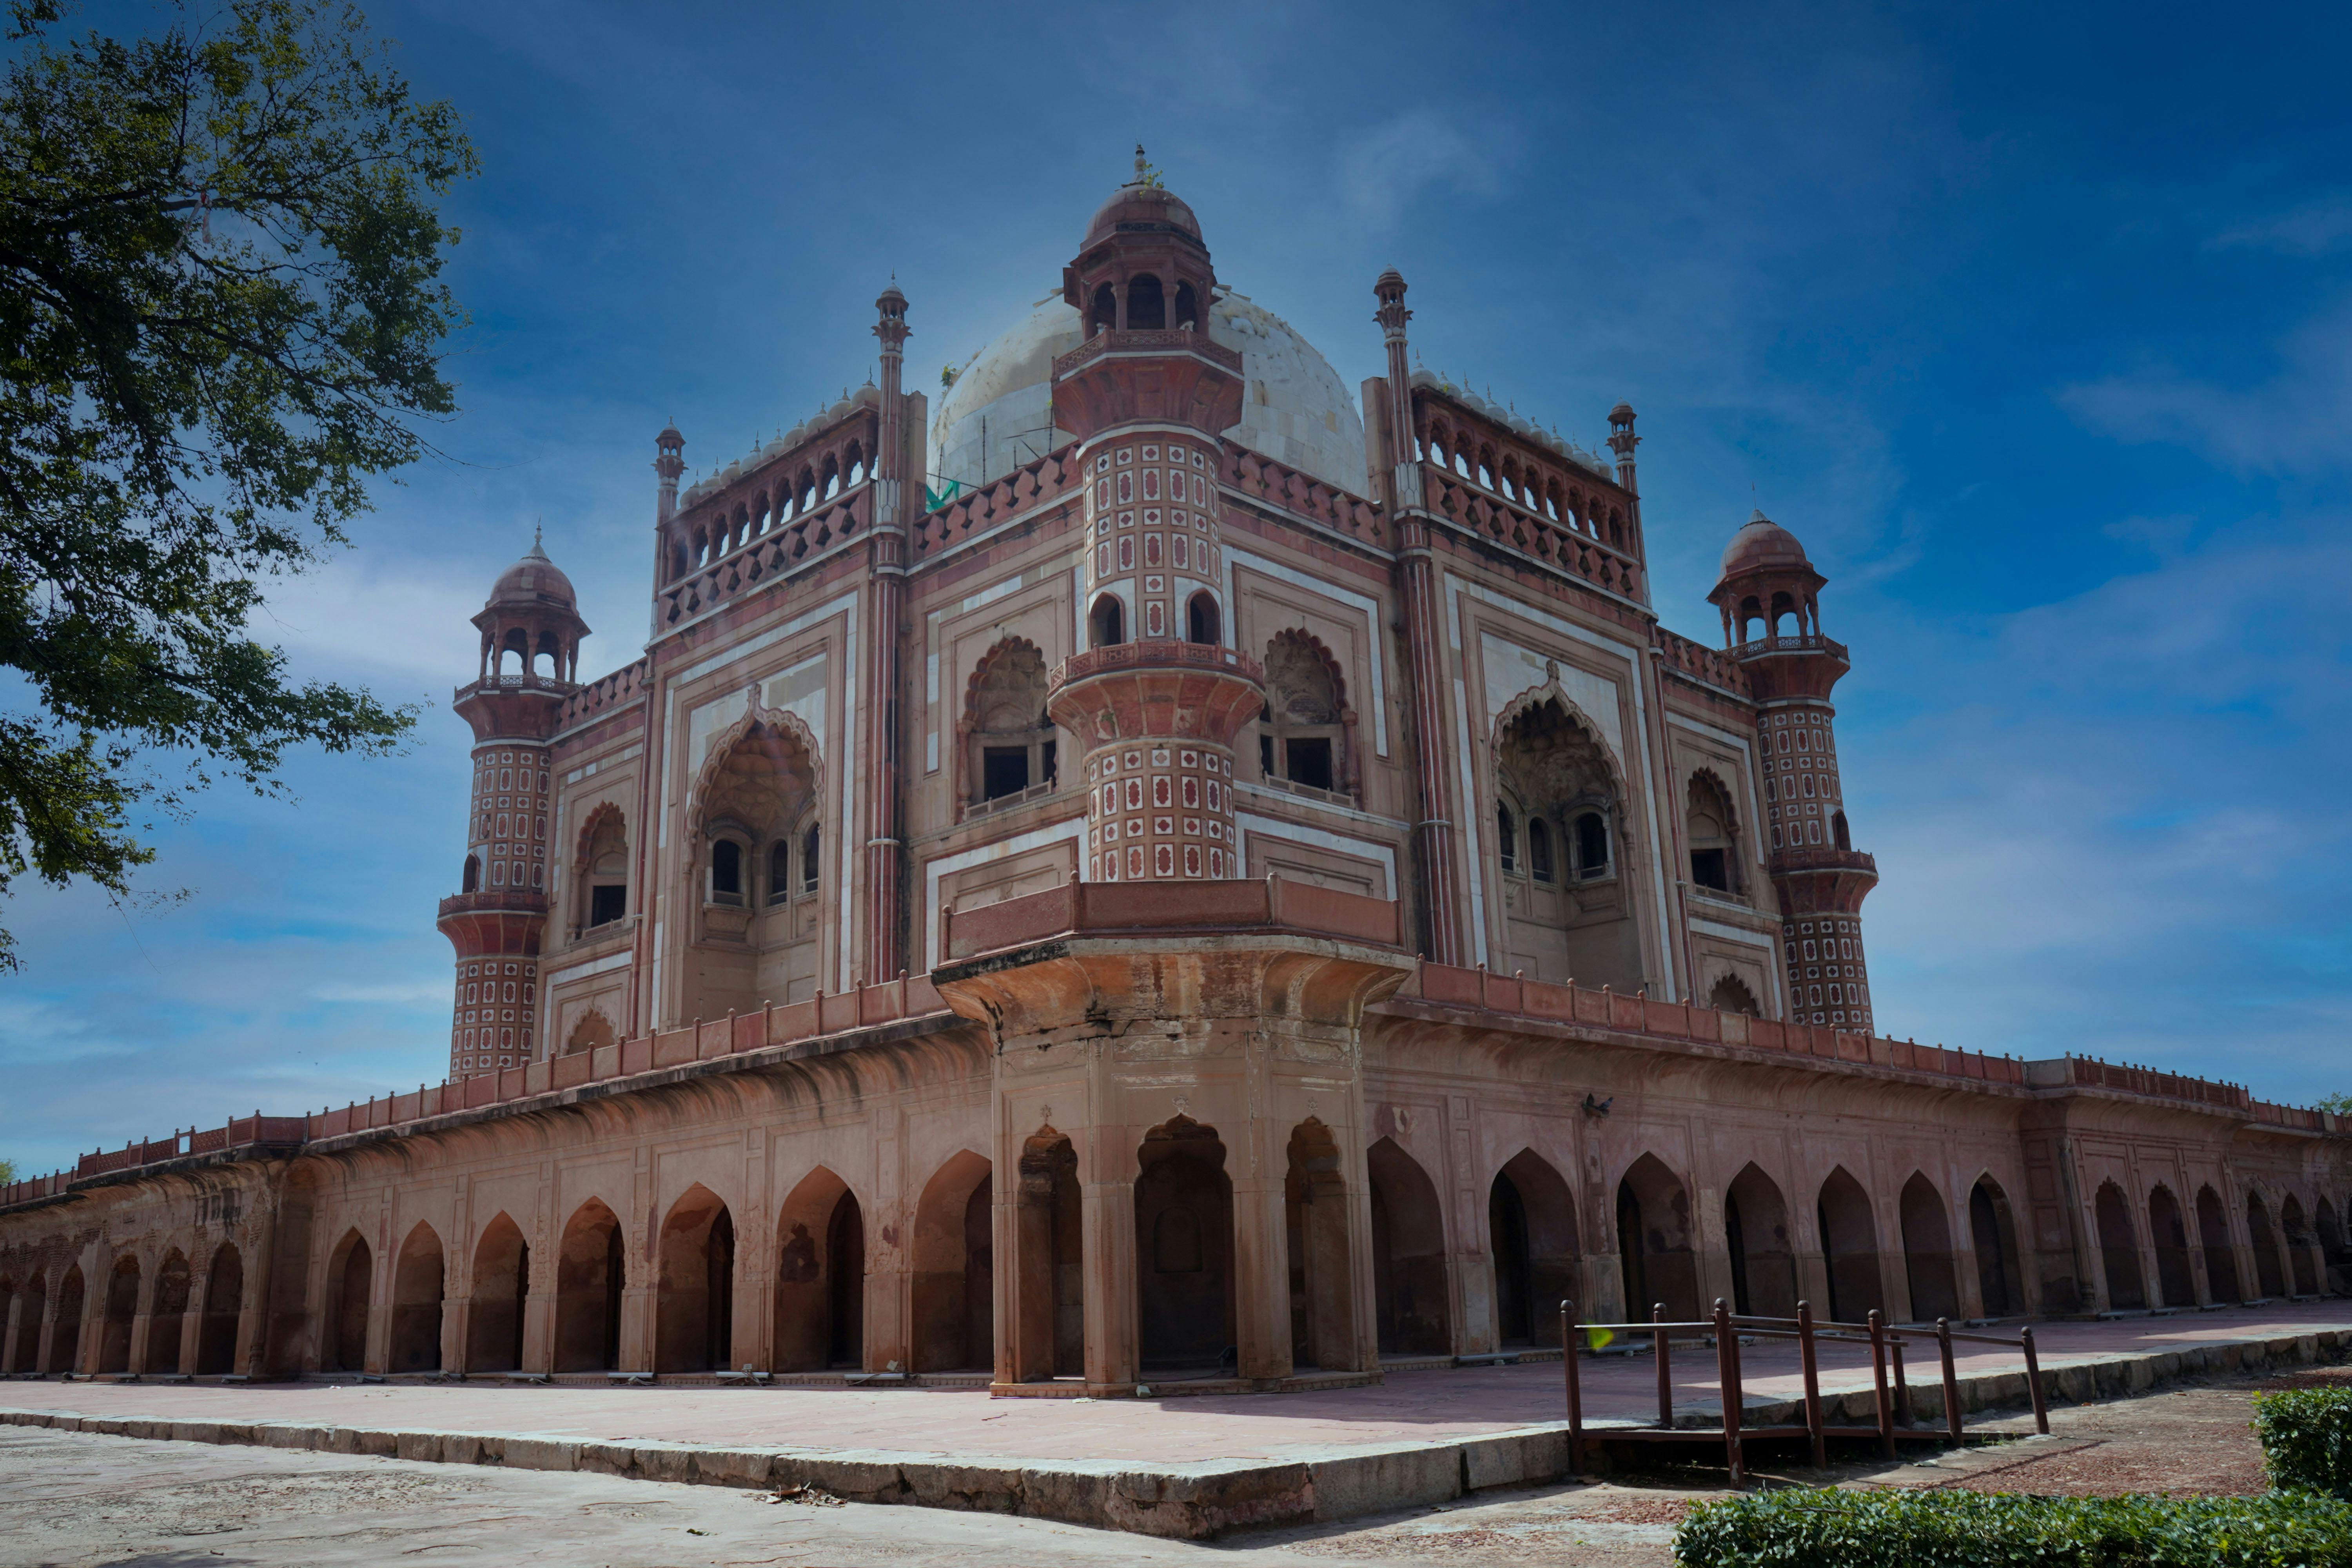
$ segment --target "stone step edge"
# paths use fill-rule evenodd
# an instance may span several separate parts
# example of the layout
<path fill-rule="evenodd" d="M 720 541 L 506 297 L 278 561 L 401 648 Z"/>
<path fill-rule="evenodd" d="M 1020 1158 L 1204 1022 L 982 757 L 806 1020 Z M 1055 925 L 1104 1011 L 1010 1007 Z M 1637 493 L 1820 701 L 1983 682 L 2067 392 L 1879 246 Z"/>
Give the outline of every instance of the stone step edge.
<path fill-rule="evenodd" d="M 253 1446 L 436 1462 L 604 1474 L 635 1479 L 759 1489 L 809 1485 L 853 1501 L 1007 1513 L 1172 1539 L 1207 1539 L 1231 1531 L 1330 1521 L 1454 1500 L 1470 1491 L 1556 1481 L 1565 1469 L 1565 1423 L 1362 1449 L 1284 1462 L 1202 1462 L 1155 1468 L 1116 1462 L 951 1459 L 877 1450 L 746 1448 L 644 1439 L 600 1440 L 528 1433 L 481 1433 L 98 1415 L 62 1411 L 0 1408 L 0 1424 L 148 1439 Z M 2053 1359 L 2042 1372 L 2052 1397 L 2078 1403 L 2137 1393 L 2186 1378 L 2340 1360 L 2352 1346 L 2352 1330 L 2335 1330 L 2119 1356 Z M 1959 1379 L 1964 1410 L 2018 1409 L 2027 1402 L 2022 1371 Z M 1867 1423 L 1874 1395 L 1868 1386 L 1824 1392 L 1833 1419 Z M 1794 1402 L 1749 1402 L 1743 1418 L 1757 1425 L 1790 1419 Z M 1940 1409 L 1940 1387 L 1912 1384 L 1921 1416 Z M 1720 1426 L 1712 1408 L 1691 1405 L 1681 1419 Z M 1609 1423 L 1593 1422 L 1587 1430 L 1604 1442 Z"/>

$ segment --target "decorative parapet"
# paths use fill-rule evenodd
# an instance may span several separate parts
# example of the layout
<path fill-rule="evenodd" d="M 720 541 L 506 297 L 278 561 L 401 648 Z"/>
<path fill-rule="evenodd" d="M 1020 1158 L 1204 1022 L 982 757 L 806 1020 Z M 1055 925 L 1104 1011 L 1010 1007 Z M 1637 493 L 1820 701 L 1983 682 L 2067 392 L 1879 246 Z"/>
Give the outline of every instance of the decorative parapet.
<path fill-rule="evenodd" d="M 1810 872 L 1831 871 L 1877 877 L 1874 858 L 1868 853 L 1826 847 L 1791 848 L 1769 852 L 1767 871 L 1773 876 Z"/>
<path fill-rule="evenodd" d="M 1747 674 L 1731 655 L 1659 627 L 1654 628 L 1655 644 L 1668 668 L 1694 679 L 1739 696 L 1752 698 L 1752 689 Z"/>
<path fill-rule="evenodd" d="M 1757 639 L 1735 646 L 1727 651 L 1727 658 L 1742 661 L 1772 655 L 1824 653 L 1837 659 L 1850 663 L 1849 652 L 1845 645 L 1822 636 L 1776 637 Z"/>
<path fill-rule="evenodd" d="M 913 552 L 918 559 L 951 549 L 968 540 L 1038 506 L 1055 500 L 1075 486 L 1075 470 L 1070 459 L 1072 448 L 1066 447 L 1021 467 L 1003 478 L 970 490 L 917 519 L 913 525 Z"/>
<path fill-rule="evenodd" d="M 207 1154 L 293 1152 L 309 1143 L 372 1129 L 387 1128 L 683 1065 L 915 1019 L 952 1016 L 928 979 L 915 977 L 670 1030 L 509 1069 L 488 1073 L 302 1116 L 235 1118 L 221 1129 L 185 1132 L 81 1156 L 74 1169 L 0 1186 L 0 1207 L 64 1194 L 83 1180 Z"/>
<path fill-rule="evenodd" d="M 1244 498 L 1307 520 L 1352 539 L 1384 550 L 1391 546 L 1391 535 L 1386 519 L 1378 506 L 1329 483 L 1248 449 L 1227 447 L 1220 479 L 1223 485 Z"/>
<path fill-rule="evenodd" d="M 488 913 L 507 913 L 543 917 L 550 907 L 545 894 L 526 892 L 520 889 L 489 889 L 450 896 L 438 901 L 436 919 L 446 921 L 454 917 Z"/>
<path fill-rule="evenodd" d="M 566 700 L 559 715 L 559 727 L 567 729 L 604 712 L 630 704 L 643 694 L 651 662 L 644 657 L 596 680 L 583 684 Z"/>
<path fill-rule="evenodd" d="M 1420 465 L 1423 479 L 1423 504 L 1432 511 L 1495 543 L 1623 597 L 1646 604 L 1641 568 L 1631 557 L 1557 520 L 1551 519 L 1432 463 Z"/>
<path fill-rule="evenodd" d="M 866 531 L 871 524 L 874 485 L 863 482 L 817 509 L 770 528 L 705 566 L 690 571 L 660 591 L 662 626 L 676 626 L 772 579 L 789 574 L 804 562 Z"/>

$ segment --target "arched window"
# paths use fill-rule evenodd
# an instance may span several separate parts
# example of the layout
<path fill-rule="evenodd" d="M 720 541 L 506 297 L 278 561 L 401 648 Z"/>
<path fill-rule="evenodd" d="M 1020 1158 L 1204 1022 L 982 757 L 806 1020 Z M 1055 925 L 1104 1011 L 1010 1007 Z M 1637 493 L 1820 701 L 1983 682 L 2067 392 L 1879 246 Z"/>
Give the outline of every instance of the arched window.
<path fill-rule="evenodd" d="M 1212 595 L 1203 589 L 1192 595 L 1187 605 L 1187 640 L 1195 644 L 1214 646 L 1221 642 L 1221 617 L 1218 605 Z"/>
<path fill-rule="evenodd" d="M 1576 840 L 1577 871 L 1580 879 L 1591 879 L 1608 875 L 1610 868 L 1610 836 L 1605 819 L 1599 812 L 1588 812 L 1576 818 L 1574 826 Z"/>
<path fill-rule="evenodd" d="M 1530 873 L 1536 880 L 1547 883 L 1555 881 L 1555 869 L 1550 830 L 1540 817 L 1530 817 L 1528 826 L 1528 845 Z"/>
<path fill-rule="evenodd" d="M 1088 333 L 1090 337 L 1115 327 L 1117 321 L 1117 304 L 1115 292 L 1111 284 L 1105 282 L 1096 289 L 1089 318 Z"/>
<path fill-rule="evenodd" d="M 1165 297 L 1160 280 L 1150 273 L 1134 278 L 1129 285 L 1127 323 L 1129 330 L 1160 330 L 1166 326 Z"/>
<path fill-rule="evenodd" d="M 1057 773 L 1057 731 L 1045 711 L 1047 672 L 1041 650 L 1024 639 L 1010 638 L 989 650 L 969 683 L 966 708 L 968 799 L 973 805 L 1020 798 L 1052 787 Z"/>
<path fill-rule="evenodd" d="M 802 889 L 804 893 L 814 893 L 819 889 L 821 864 L 820 858 L 821 826 L 814 823 L 808 826 L 803 838 L 802 852 Z"/>
<path fill-rule="evenodd" d="M 1105 594 L 1097 598 L 1089 613 L 1089 632 L 1092 646 L 1097 647 L 1119 644 L 1126 640 L 1124 633 L 1124 605 L 1116 595 Z"/>
<path fill-rule="evenodd" d="M 1180 281 L 1175 297 L 1175 325 L 1180 331 L 1199 331 L 1197 298 L 1192 285 L 1188 281 Z"/>
<path fill-rule="evenodd" d="M 1323 647 L 1305 632 L 1291 630 L 1277 635 L 1268 644 L 1264 665 L 1269 700 L 1261 718 L 1260 758 L 1264 778 L 1329 793 L 1352 788 L 1347 756 L 1347 710 L 1339 674 Z"/>
<path fill-rule="evenodd" d="M 743 901 L 741 847 L 730 838 L 718 838 L 712 843 L 709 873 L 709 902 L 739 907 Z"/>
<path fill-rule="evenodd" d="M 1846 817 L 1841 810 L 1832 814 L 1832 827 L 1835 847 L 1842 851 L 1851 851 L 1852 847 L 1850 831 Z"/>
<path fill-rule="evenodd" d="M 1731 811 L 1723 791 L 1713 777 L 1700 773 L 1690 779 L 1686 797 L 1686 826 L 1693 884 L 1701 889 L 1727 893 L 1736 889 L 1737 860 Z"/>
<path fill-rule="evenodd" d="M 468 854 L 464 862 L 461 879 L 461 893 L 471 893 L 478 890 L 480 883 L 480 862 L 478 856 Z"/>
<path fill-rule="evenodd" d="M 618 808 L 608 802 L 598 806 L 588 817 L 573 872 L 584 902 L 579 917 L 583 930 L 592 930 L 619 921 L 625 915 L 627 900 L 627 856 L 625 819 Z"/>
<path fill-rule="evenodd" d="M 1517 836 L 1513 816 L 1507 805 L 1499 802 L 1496 808 L 1498 855 L 1501 869 L 1507 874 L 1517 874 Z"/>
<path fill-rule="evenodd" d="M 791 869 L 791 847 L 788 840 L 779 839 L 771 846 L 769 856 L 767 902 L 772 906 L 787 902 L 792 896 Z"/>

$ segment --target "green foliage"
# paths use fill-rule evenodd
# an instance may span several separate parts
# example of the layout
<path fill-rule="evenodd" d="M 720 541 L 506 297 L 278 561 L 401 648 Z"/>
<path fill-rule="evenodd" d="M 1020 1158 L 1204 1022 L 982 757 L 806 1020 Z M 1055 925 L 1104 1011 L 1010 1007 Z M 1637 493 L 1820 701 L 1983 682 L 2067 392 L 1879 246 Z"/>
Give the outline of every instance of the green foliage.
<path fill-rule="evenodd" d="M 2263 1450 L 2273 1487 L 2325 1494 L 2352 1503 L 2352 1388 L 2312 1388 L 2256 1396 L 2254 1426 Z"/>
<path fill-rule="evenodd" d="M 0 1185 L 5 1185 L 16 1180 L 16 1167 L 12 1160 L 0 1159 Z"/>
<path fill-rule="evenodd" d="M 355 11 L 332 0 L 236 0 L 199 15 L 180 9 L 155 37 L 61 37 L 58 0 L 12 0 L 14 57 L 0 89 L 0 659 L 12 674 L 0 719 L 0 894 L 28 870 L 55 886 L 82 876 L 121 899 L 133 869 L 153 858 L 131 818 L 142 801 L 174 813 L 216 773 L 268 795 L 289 744 L 374 754 L 394 748 L 415 715 L 337 684 L 289 685 L 280 653 L 247 635 L 268 581 L 311 565 L 368 504 L 367 481 L 421 455 L 420 426 L 456 410 L 438 357 L 463 316 L 438 277 L 457 233 L 439 223 L 436 202 L 475 161 L 452 107 L 415 101 Z M 0 969 L 15 966 L 14 942 L 0 929 Z"/>
<path fill-rule="evenodd" d="M 2338 1116 L 2352 1116 L 2352 1093 L 2337 1093 L 2320 1098 L 2315 1103 L 2315 1109 Z"/>
<path fill-rule="evenodd" d="M 2352 1506 L 2299 1492 L 2226 1499 L 2054 1498 L 1954 1491 L 1862 1491 L 1787 1488 L 1700 1505 L 1688 1515 L 1675 1539 L 1675 1562 L 1685 1568 L 2305 1568 L 2352 1563 Z"/>

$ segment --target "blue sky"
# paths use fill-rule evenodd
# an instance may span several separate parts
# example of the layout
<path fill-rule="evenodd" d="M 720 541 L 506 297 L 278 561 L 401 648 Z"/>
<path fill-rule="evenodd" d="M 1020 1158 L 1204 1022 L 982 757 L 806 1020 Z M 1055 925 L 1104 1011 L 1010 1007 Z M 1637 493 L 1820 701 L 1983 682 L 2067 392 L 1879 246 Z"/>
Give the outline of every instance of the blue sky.
<path fill-rule="evenodd" d="M 2228 20 L 2188 8 L 1626 6 L 744 7 L 427 2 L 371 8 L 416 85 L 466 111 L 485 170 L 450 205 L 465 234 L 451 278 L 475 319 L 452 360 L 465 410 L 329 570 L 284 585 L 261 627 L 303 668 L 429 704 L 412 748 L 389 763 L 298 758 L 289 803 L 214 793 L 188 824 L 159 823 L 152 885 L 191 893 L 162 911 L 25 886 L 6 909 L 26 967 L 0 983 L 0 1154 L 39 1171 L 90 1148 L 244 1111 L 310 1109 L 443 1074 L 451 955 L 431 922 L 461 858 L 466 731 L 445 704 L 474 663 L 468 614 L 543 518 L 549 550 L 581 585 L 594 672 L 635 658 L 646 626 L 654 431 L 674 416 L 703 472 L 866 378 L 872 299 L 893 270 L 911 301 L 910 366 L 934 382 L 1049 290 L 1137 141 L 1202 216 L 1221 276 L 1302 330 L 1351 384 L 1380 368 L 1370 280 L 1390 264 L 1406 274 L 1423 360 L 1593 446 L 1620 396 L 1637 407 L 1655 599 L 1669 626 L 1716 641 L 1706 592 L 1723 542 L 1756 503 L 1797 531 L 1828 576 L 1823 625 L 1855 658 L 1839 694 L 1850 816 L 1884 877 L 1865 909 L 1881 1026 L 1922 1039 L 2037 1057 L 2072 1050 L 2230 1079 L 2290 1100 L 2352 1088 L 2344 778 L 2352 761 L 2352 166 L 2344 12 L 2319 5 Z"/>

